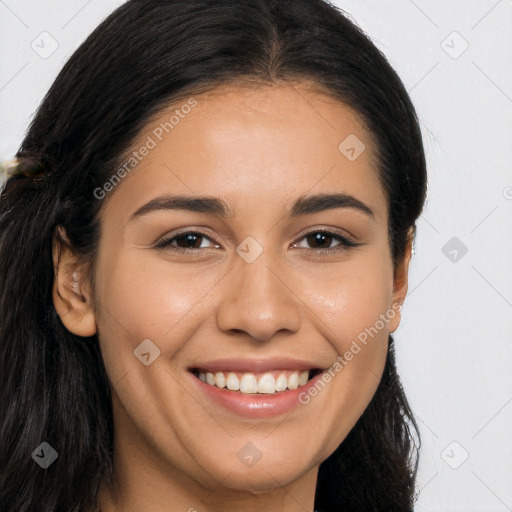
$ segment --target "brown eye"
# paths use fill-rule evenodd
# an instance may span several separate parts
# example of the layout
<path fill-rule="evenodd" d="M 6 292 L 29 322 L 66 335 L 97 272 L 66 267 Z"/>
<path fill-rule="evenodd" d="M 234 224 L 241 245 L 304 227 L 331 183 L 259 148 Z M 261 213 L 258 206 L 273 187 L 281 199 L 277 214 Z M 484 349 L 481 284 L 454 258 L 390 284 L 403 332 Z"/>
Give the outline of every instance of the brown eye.
<path fill-rule="evenodd" d="M 312 247 L 314 248 L 318 248 L 322 249 L 329 248 L 334 238 L 331 234 L 322 232 L 315 232 L 317 233 L 307 235 L 306 238 L 309 244 L 313 245 L 317 245 L 319 247 Z"/>
<path fill-rule="evenodd" d="M 181 233 L 176 235 L 163 238 L 155 244 L 155 247 L 160 248 L 168 248 L 172 250 L 176 250 L 177 252 L 186 251 L 191 251 L 201 249 L 215 248 L 219 247 L 219 244 L 213 243 L 210 238 L 201 232 L 190 231 Z M 205 239 L 213 244 L 209 246 L 201 245 Z"/>
<path fill-rule="evenodd" d="M 319 230 L 306 234 L 301 240 L 305 241 L 308 247 L 300 246 L 301 242 L 294 244 L 294 246 L 313 250 L 318 252 L 327 254 L 333 252 L 345 250 L 351 247 L 356 247 L 362 245 L 353 241 L 344 236 L 327 231 Z"/>
<path fill-rule="evenodd" d="M 188 248 L 200 248 L 203 235 L 196 233 L 188 233 L 183 235 L 179 235 L 173 239 L 177 241 L 177 247 Z"/>

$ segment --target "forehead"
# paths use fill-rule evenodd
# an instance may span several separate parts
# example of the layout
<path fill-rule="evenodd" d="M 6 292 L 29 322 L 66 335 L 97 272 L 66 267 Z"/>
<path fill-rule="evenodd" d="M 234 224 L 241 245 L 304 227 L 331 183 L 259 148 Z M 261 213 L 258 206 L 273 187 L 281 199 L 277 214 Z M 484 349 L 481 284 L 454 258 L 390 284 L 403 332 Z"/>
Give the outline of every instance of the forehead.
<path fill-rule="evenodd" d="M 131 205 L 131 213 L 141 204 L 162 193 L 179 193 L 220 196 L 229 204 L 234 215 L 256 213 L 261 210 L 263 197 L 267 208 L 279 208 L 300 195 L 327 192 L 349 193 L 370 204 L 377 215 L 386 216 L 386 200 L 377 176 L 374 145 L 371 137 L 356 113 L 346 105 L 305 85 L 298 83 L 293 85 L 245 86 L 223 86 L 206 93 L 185 98 L 162 110 L 149 121 L 126 155 L 125 162 L 133 152 L 138 152 L 137 164 L 127 172 L 112 198 L 112 203 Z"/>

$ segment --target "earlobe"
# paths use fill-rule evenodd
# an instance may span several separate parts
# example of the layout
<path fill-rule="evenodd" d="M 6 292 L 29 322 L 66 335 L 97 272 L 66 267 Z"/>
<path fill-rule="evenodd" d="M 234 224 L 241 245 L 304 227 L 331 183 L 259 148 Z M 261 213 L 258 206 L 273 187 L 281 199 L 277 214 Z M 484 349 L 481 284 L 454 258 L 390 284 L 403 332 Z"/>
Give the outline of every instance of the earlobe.
<path fill-rule="evenodd" d="M 65 327 L 71 332 L 79 336 L 86 337 L 94 335 L 97 331 L 94 311 L 92 307 L 92 298 L 77 264 L 76 256 L 71 249 L 64 231 L 59 225 L 54 234 L 52 248 L 52 255 L 54 270 L 54 280 L 52 296 L 56 311 Z"/>
<path fill-rule="evenodd" d="M 401 320 L 401 310 L 407 294 L 408 288 L 408 273 L 410 261 L 412 253 L 415 230 L 413 226 L 408 233 L 408 239 L 403 258 L 396 266 L 394 269 L 394 278 L 392 302 L 393 309 L 396 313 L 393 318 L 389 323 L 389 332 L 393 332 L 397 330 Z"/>

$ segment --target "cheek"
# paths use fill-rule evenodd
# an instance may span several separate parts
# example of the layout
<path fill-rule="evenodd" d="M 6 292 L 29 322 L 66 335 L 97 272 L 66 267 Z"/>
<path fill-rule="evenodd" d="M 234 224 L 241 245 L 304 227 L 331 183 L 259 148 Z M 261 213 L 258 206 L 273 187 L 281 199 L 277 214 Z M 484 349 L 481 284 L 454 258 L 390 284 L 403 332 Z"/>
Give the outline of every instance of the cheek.
<path fill-rule="evenodd" d="M 310 275 L 302 278 L 301 286 L 306 304 L 313 309 L 326 337 L 336 348 L 339 354 L 348 350 L 353 340 L 378 339 L 387 339 L 391 317 L 390 312 L 393 283 L 392 267 L 371 254 L 340 265 L 321 278 L 312 279 Z"/>
<path fill-rule="evenodd" d="M 386 360 L 390 322 L 396 312 L 390 308 L 390 299 L 392 295 L 392 267 L 382 258 L 374 257 L 362 258 L 344 264 L 340 264 L 335 272 L 331 271 L 328 278 L 311 280 L 311 276 L 303 279 L 301 286 L 309 308 L 313 311 L 316 324 L 337 354 L 337 359 L 331 367 L 331 379 L 327 385 L 336 391 L 331 397 L 334 401 L 330 411 L 333 429 L 339 430 L 338 439 L 343 438 L 361 415 L 373 396 L 380 380 Z M 344 421 L 338 421 L 339 417 L 344 417 Z M 315 287 L 310 286 L 312 282 L 316 283 Z"/>
<path fill-rule="evenodd" d="M 171 361 L 190 338 L 201 322 L 199 316 L 207 305 L 208 291 L 214 289 L 219 277 L 216 272 L 204 272 L 198 280 L 196 270 L 185 269 L 176 271 L 176 266 L 157 258 L 144 258 L 140 250 L 129 250 L 110 259 L 115 264 L 111 264 L 100 257 L 98 261 L 97 282 L 98 317 L 97 322 L 101 347 L 106 366 L 114 379 L 140 363 L 134 356 L 134 351 L 144 340 L 149 339 L 157 348 L 165 360 Z"/>

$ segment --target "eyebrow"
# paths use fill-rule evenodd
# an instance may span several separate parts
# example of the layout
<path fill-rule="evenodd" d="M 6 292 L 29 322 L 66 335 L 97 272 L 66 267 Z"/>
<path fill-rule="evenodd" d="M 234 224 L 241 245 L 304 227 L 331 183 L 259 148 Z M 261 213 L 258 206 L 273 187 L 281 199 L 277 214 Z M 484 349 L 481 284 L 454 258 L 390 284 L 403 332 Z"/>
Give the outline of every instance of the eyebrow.
<path fill-rule="evenodd" d="M 220 217 L 225 217 L 233 216 L 233 212 L 229 206 L 221 199 L 216 197 L 207 196 L 165 195 L 154 199 L 143 205 L 131 215 L 130 220 L 154 211 L 179 209 L 194 212 L 211 214 Z M 301 195 L 293 204 L 288 214 L 289 217 L 296 217 L 302 215 L 312 214 L 331 209 L 342 208 L 350 208 L 364 213 L 373 219 L 375 215 L 371 208 L 361 201 L 350 195 L 339 193 L 325 193 L 312 196 Z"/>

